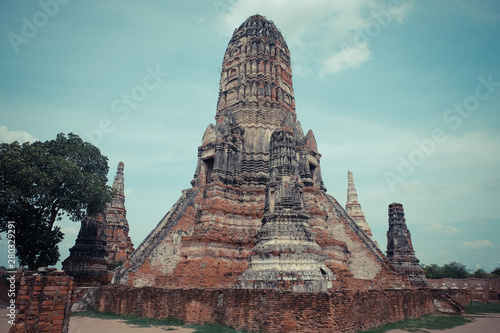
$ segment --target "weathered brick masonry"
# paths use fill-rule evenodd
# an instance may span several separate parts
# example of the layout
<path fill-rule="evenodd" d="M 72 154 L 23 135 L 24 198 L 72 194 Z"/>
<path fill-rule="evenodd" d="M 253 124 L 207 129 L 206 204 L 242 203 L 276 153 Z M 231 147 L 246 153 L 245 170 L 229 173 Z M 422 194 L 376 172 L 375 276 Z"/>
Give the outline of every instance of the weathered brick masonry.
<path fill-rule="evenodd" d="M 31 275 L 34 273 L 26 273 L 22 279 L 17 298 L 18 313 L 17 313 L 15 325 L 10 329 L 9 333 L 28 332 L 67 332 L 69 325 L 71 305 L 71 298 L 74 288 L 74 282 L 72 277 L 66 275 L 61 271 L 56 271 L 45 275 Z"/>
<path fill-rule="evenodd" d="M 323 292 L 317 293 L 296 293 L 289 291 L 230 289 L 219 290 L 183 289 L 168 289 L 148 287 L 137 288 L 126 286 L 104 286 L 96 292 L 96 311 L 109 311 L 120 314 L 134 313 L 141 316 L 160 318 L 168 316 L 181 319 L 188 323 L 202 323 L 211 322 L 251 331 L 274 332 L 353 332 L 378 326 L 390 322 L 394 322 L 431 313 L 435 310 L 432 291 L 428 289 L 380 290 Z"/>
<path fill-rule="evenodd" d="M 467 303 L 472 300 L 475 302 L 499 302 L 500 294 L 500 278 L 490 279 L 481 279 L 477 278 L 463 279 L 455 279 L 446 278 L 442 279 L 427 279 L 434 289 L 439 289 L 450 293 L 455 290 L 463 290 L 468 292 L 469 298 Z"/>

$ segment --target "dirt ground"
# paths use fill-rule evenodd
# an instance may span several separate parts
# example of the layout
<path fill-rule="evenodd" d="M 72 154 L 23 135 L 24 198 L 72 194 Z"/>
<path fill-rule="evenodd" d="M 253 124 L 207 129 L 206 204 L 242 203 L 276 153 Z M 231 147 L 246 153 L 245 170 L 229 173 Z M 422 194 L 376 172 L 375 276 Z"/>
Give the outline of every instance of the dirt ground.
<path fill-rule="evenodd" d="M 159 326 L 147 328 L 128 325 L 122 320 L 116 320 L 100 319 L 84 317 L 72 317 L 70 321 L 69 333 L 123 333 L 129 332 L 146 333 L 163 333 L 167 332 L 180 333 L 190 333 L 195 331 L 193 329 L 185 328 L 180 328 L 176 326 Z"/>
<path fill-rule="evenodd" d="M 167 332 L 178 333 L 189 333 L 194 332 L 194 329 L 174 327 L 158 327 L 144 328 L 127 325 L 121 320 L 116 320 L 100 319 L 84 317 L 72 317 L 70 323 L 69 333 L 125 333 L 129 332 L 146 333 L 163 333 Z M 470 323 L 447 330 L 425 330 L 431 333 L 484 333 L 482 332 L 491 333 L 500 332 L 500 314 L 486 314 L 482 315 L 473 315 L 474 321 Z M 7 310 L 3 305 L 0 309 L 0 332 L 8 332 L 10 325 L 8 322 Z M 388 333 L 406 333 L 406 331 L 400 330 L 392 330 Z"/>

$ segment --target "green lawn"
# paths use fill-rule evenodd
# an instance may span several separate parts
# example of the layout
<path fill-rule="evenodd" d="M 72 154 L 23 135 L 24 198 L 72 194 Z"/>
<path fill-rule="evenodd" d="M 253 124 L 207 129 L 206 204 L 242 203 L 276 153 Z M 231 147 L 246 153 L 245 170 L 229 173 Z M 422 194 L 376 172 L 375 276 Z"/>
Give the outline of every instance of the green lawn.
<path fill-rule="evenodd" d="M 500 313 L 500 303 L 494 303 L 496 304 L 490 303 L 474 303 L 474 305 L 470 304 L 465 306 L 466 312 L 466 314 L 475 314 L 494 313 Z"/>
<path fill-rule="evenodd" d="M 429 332 L 425 329 L 442 330 L 449 329 L 454 327 L 463 325 L 474 320 L 467 315 L 473 315 L 491 313 L 500 313 L 500 304 L 484 303 L 476 303 L 473 305 L 466 305 L 466 315 L 428 315 L 420 318 L 407 320 L 395 323 L 388 324 L 381 327 L 366 331 L 363 332 L 368 333 L 381 333 L 389 331 L 393 329 L 398 329 L 405 330 L 409 332 Z"/>

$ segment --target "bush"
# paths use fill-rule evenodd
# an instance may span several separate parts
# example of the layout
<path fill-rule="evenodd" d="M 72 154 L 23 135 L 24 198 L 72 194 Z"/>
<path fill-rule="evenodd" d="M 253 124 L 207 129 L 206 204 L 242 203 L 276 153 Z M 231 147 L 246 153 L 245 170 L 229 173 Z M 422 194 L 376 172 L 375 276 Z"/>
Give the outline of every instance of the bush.
<path fill-rule="evenodd" d="M 468 271 L 465 265 L 458 262 L 451 262 L 440 266 L 436 264 L 426 265 L 422 265 L 428 279 L 454 278 L 455 279 L 465 279 L 471 277 L 471 275 Z"/>
<path fill-rule="evenodd" d="M 492 271 L 489 273 L 492 274 L 494 277 L 499 278 L 500 278 L 500 266 L 496 268 Z"/>

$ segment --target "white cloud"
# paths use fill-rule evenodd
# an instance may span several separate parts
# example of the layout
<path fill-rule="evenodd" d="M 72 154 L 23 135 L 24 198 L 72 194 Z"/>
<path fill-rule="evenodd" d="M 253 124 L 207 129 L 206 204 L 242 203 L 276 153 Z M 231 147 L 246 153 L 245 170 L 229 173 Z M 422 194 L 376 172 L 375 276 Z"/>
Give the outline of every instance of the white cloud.
<path fill-rule="evenodd" d="M 441 223 L 433 223 L 433 224 L 426 226 L 425 225 L 422 229 L 425 231 L 427 231 L 435 233 L 450 234 L 457 234 L 459 231 L 459 229 L 453 226 L 440 224 Z"/>
<path fill-rule="evenodd" d="M 487 179 L 483 181 L 482 180 L 481 187 L 487 190 L 488 191 L 492 192 L 500 190 L 500 178 L 493 178 L 491 179 Z"/>
<path fill-rule="evenodd" d="M 323 61 L 323 67 L 321 71 L 320 75 L 331 73 L 336 73 L 349 68 L 354 68 L 358 67 L 363 63 L 371 58 L 372 53 L 368 48 L 368 47 L 365 43 L 363 47 L 348 47 L 332 55 Z"/>
<path fill-rule="evenodd" d="M 404 19 L 413 8 L 414 4 L 415 4 L 416 0 L 409 0 L 407 1 L 403 1 L 399 2 L 399 5 L 395 5 L 394 7 L 390 9 L 390 12 L 398 23 L 402 23 Z M 398 3 L 396 0 L 394 3 Z"/>
<path fill-rule="evenodd" d="M 21 143 L 26 142 L 33 142 L 38 140 L 33 136 L 30 133 L 18 130 L 11 131 L 10 132 L 6 126 L 0 125 L 0 142 L 5 143 L 11 143 L 15 141 L 17 141 Z"/>
<path fill-rule="evenodd" d="M 478 240 L 476 241 L 466 241 L 461 244 L 464 247 L 472 249 L 476 249 L 489 247 L 493 247 L 495 245 L 488 240 Z"/>
<path fill-rule="evenodd" d="M 495 133 L 490 133 L 480 130 L 476 130 L 467 133 L 461 136 L 457 135 L 453 135 L 452 131 L 443 144 L 436 147 L 436 154 L 447 155 L 447 158 L 455 158 L 462 161 L 467 161 L 471 164 L 475 165 L 479 164 L 486 165 L 497 165 L 500 161 L 500 155 L 491 153 L 500 149 L 500 135 Z"/>
<path fill-rule="evenodd" d="M 398 183 L 397 188 L 403 192 L 406 193 L 419 194 L 423 194 L 428 195 L 435 194 L 441 192 L 447 188 L 444 185 L 435 183 L 424 183 L 414 180 L 410 181 L 402 181 Z"/>
<path fill-rule="evenodd" d="M 445 257 L 449 257 L 450 255 L 450 253 L 444 250 L 439 251 L 440 254 Z"/>
<path fill-rule="evenodd" d="M 274 21 L 284 36 L 289 46 L 297 51 L 292 53 L 292 58 L 300 63 L 293 65 L 301 69 L 298 73 L 308 73 L 307 67 L 316 60 L 320 70 L 316 70 L 318 75 L 338 72 L 345 69 L 357 67 L 370 59 L 372 53 L 369 47 L 369 42 L 375 38 L 394 22 L 401 23 L 413 7 L 415 0 L 406 0 L 389 2 L 378 0 L 360 0 L 342 1 L 320 0 L 298 0 L 293 2 L 282 0 L 257 0 L 251 1 L 238 0 L 219 3 L 215 6 L 218 13 L 218 18 L 224 32 L 228 35 L 248 17 L 255 14 L 261 14 Z M 312 56 L 306 59 L 293 57 L 300 49 L 300 53 L 308 52 Z"/>

